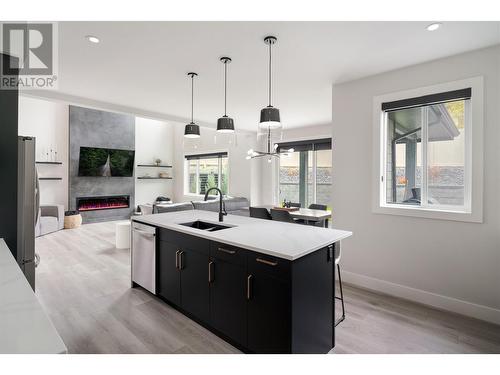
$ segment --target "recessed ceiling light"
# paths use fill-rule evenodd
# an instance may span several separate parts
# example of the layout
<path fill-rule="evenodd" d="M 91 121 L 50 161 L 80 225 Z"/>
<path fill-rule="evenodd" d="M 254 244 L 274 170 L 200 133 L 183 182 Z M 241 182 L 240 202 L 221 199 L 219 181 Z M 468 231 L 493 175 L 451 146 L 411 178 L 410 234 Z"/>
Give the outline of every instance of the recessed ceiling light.
<path fill-rule="evenodd" d="M 96 44 L 100 42 L 100 39 L 98 37 L 90 35 L 88 35 L 85 37 L 89 42 L 94 43 Z"/>
<path fill-rule="evenodd" d="M 433 23 L 429 25 L 425 28 L 429 31 L 434 31 L 440 28 L 442 24 L 440 23 Z"/>

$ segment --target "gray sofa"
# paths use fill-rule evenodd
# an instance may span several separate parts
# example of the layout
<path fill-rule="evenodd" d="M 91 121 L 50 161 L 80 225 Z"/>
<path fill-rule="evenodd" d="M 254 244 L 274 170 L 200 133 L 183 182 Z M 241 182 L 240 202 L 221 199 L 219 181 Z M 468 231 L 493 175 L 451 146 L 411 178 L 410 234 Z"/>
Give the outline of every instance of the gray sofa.
<path fill-rule="evenodd" d="M 37 237 L 60 230 L 64 228 L 64 205 L 41 205 L 39 211 L 38 219 L 35 228 L 35 236 Z"/>
<path fill-rule="evenodd" d="M 219 211 L 219 199 L 212 199 L 207 201 L 196 201 L 168 204 L 160 204 L 154 205 L 153 213 L 173 212 L 189 210 L 201 210 L 217 212 Z M 244 216 L 249 216 L 249 210 L 248 212 L 249 203 L 248 199 L 243 197 L 232 197 L 230 198 L 224 198 L 223 201 L 228 214 Z"/>

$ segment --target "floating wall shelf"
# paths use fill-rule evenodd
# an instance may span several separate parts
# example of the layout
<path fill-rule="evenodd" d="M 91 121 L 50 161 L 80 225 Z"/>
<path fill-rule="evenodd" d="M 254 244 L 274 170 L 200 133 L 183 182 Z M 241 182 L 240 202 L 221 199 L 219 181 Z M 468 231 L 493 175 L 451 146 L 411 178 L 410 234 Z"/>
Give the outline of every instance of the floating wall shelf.
<path fill-rule="evenodd" d="M 39 177 L 39 180 L 62 180 L 62 178 L 60 177 Z"/>
<path fill-rule="evenodd" d="M 63 163 L 59 161 L 37 161 L 34 163 L 39 164 L 45 164 L 58 165 L 62 165 Z"/>

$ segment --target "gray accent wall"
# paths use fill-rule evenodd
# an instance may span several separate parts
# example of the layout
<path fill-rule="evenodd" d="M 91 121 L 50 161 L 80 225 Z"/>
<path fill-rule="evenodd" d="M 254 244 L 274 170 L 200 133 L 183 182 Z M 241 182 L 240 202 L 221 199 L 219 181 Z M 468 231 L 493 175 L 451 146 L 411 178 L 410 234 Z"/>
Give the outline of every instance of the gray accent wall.
<path fill-rule="evenodd" d="M 135 202 L 135 177 L 78 177 L 79 153 L 81 147 L 93 147 L 135 150 L 135 116 L 126 115 L 73 106 L 69 106 L 69 204 L 70 210 L 76 209 L 76 197 L 82 197 L 124 195 L 130 195 L 130 208 L 100 210 L 81 212 L 84 223 L 122 219 L 129 219 L 134 210 Z"/>

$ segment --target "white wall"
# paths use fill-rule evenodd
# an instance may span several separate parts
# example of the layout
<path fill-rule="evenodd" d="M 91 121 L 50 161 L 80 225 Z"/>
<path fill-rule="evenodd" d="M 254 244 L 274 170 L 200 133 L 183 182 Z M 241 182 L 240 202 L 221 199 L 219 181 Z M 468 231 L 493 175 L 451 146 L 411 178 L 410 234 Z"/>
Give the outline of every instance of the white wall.
<path fill-rule="evenodd" d="M 260 165 L 261 173 L 260 185 L 261 197 L 261 204 L 270 205 L 278 204 L 277 187 L 279 182 L 278 179 L 278 171 L 279 165 L 275 158 L 271 164 L 264 158 L 253 162 Z M 321 126 L 301 127 L 288 129 L 284 129 L 282 133 L 279 131 L 273 131 L 273 143 L 303 140 L 309 140 L 323 138 L 330 138 L 332 133 L 331 125 L 325 125 Z M 267 142 L 266 136 L 260 136 L 260 142 L 259 149 L 265 150 Z M 334 139 L 331 143 L 335 143 Z"/>
<path fill-rule="evenodd" d="M 138 164 L 154 164 L 154 161 L 159 158 L 162 165 L 172 165 L 174 161 L 173 157 L 174 153 L 173 126 L 168 123 L 160 121 L 136 117 L 135 140 L 135 163 L 136 167 L 135 174 L 136 177 L 148 174 L 155 177 L 160 172 L 167 172 L 171 177 L 173 174 L 173 168 L 155 168 L 137 167 Z M 173 180 L 141 180 L 136 178 L 135 185 L 135 205 L 148 203 L 152 203 L 159 195 L 173 198 Z"/>
<path fill-rule="evenodd" d="M 202 127 L 200 132 L 202 136 L 196 140 L 184 139 L 184 124 L 177 123 L 174 127 L 174 171 L 175 175 L 174 184 L 174 196 L 176 201 L 187 201 L 200 199 L 200 196 L 184 195 L 184 154 L 191 154 L 224 151 L 228 151 L 229 173 L 229 195 L 234 196 L 239 196 L 248 198 L 254 205 L 259 203 L 260 188 L 259 179 L 260 175 L 258 167 L 252 164 L 251 161 L 245 159 L 248 149 L 255 148 L 256 142 L 256 135 L 248 132 L 236 132 L 236 143 L 233 135 L 218 135 L 214 129 Z"/>
<path fill-rule="evenodd" d="M 500 146 L 499 116 L 500 94 L 500 47 L 497 46 L 406 68 L 347 83 L 333 86 L 333 227 L 352 230 L 355 236 L 344 241 L 342 263 L 344 280 L 367 287 L 457 312 L 500 323 Z M 372 166 L 373 96 L 484 75 L 485 92 L 484 155 L 484 220 L 482 224 L 375 214 L 371 210 Z"/>
<path fill-rule="evenodd" d="M 45 153 L 49 147 L 55 147 L 58 153 L 57 159 L 64 163 L 61 165 L 50 165 L 36 164 L 40 177 L 62 177 L 62 180 L 50 180 L 40 181 L 40 199 L 41 204 L 63 204 L 67 210 L 68 204 L 68 152 L 69 106 L 65 104 L 43 100 L 23 96 L 19 96 L 19 135 L 32 136 L 36 137 L 36 161 L 43 161 L 47 160 Z"/>

